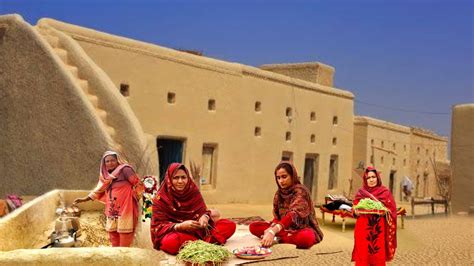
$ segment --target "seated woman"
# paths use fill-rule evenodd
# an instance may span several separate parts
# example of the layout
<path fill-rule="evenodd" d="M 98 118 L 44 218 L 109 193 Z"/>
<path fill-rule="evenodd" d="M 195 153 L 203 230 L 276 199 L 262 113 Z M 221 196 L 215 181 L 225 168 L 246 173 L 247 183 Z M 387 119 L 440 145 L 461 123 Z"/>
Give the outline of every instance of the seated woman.
<path fill-rule="evenodd" d="M 249 228 L 251 233 L 261 239 L 262 246 L 268 247 L 273 244 L 275 235 L 279 239 L 278 243 L 287 243 L 296 245 L 299 248 L 306 249 L 322 241 L 323 235 L 316 220 L 314 207 L 308 189 L 300 183 L 296 170 L 292 163 L 287 161 L 282 161 L 276 168 L 274 174 L 278 189 L 275 194 L 273 204 L 273 212 L 274 218 L 271 223 L 267 222 L 255 222 L 250 224 Z"/>
<path fill-rule="evenodd" d="M 357 218 L 354 233 L 354 246 L 352 256 L 352 261 L 355 261 L 356 265 L 385 265 L 385 262 L 393 259 L 397 245 L 396 236 L 396 228 L 397 214 L 396 205 L 393 197 L 389 190 L 382 185 L 381 177 L 375 168 L 369 167 L 365 170 L 363 177 L 364 186 L 357 193 L 354 201 L 354 205 L 358 204 L 361 199 L 368 198 L 375 201 L 379 201 L 390 211 L 388 215 L 382 216 L 375 214 L 362 214 L 356 209 L 354 212 Z"/>
<path fill-rule="evenodd" d="M 83 198 L 74 199 L 74 205 L 79 203 L 97 199 L 105 204 L 105 214 L 107 218 L 106 223 L 106 230 L 109 234 L 109 238 L 113 247 L 129 247 L 133 241 L 134 233 L 138 220 L 139 208 L 138 204 L 137 191 L 141 190 L 142 185 L 139 178 L 131 166 L 124 161 L 118 153 L 111 151 L 106 151 L 101 160 L 98 185 L 89 195 Z"/>
<path fill-rule="evenodd" d="M 218 218 L 218 213 L 213 214 L 208 210 L 200 192 L 190 176 L 189 172 L 185 166 L 179 163 L 173 163 L 168 168 L 160 188 L 153 202 L 153 214 L 151 224 L 151 236 L 154 248 L 174 255 L 177 254 L 182 244 L 187 241 L 191 241 L 200 239 L 210 243 L 223 244 L 233 235 L 236 229 L 236 223 L 225 219 L 213 220 Z"/>

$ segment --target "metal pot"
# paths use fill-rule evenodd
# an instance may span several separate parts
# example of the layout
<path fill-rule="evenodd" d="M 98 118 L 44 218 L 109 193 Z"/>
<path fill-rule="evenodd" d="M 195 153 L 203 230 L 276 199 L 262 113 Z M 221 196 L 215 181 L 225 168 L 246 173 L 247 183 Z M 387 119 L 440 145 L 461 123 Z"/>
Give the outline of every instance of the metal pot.
<path fill-rule="evenodd" d="M 75 234 L 74 232 L 74 236 L 69 236 L 71 235 L 65 236 L 64 236 L 54 239 L 53 247 L 74 247 L 76 243 L 76 239 Z"/>

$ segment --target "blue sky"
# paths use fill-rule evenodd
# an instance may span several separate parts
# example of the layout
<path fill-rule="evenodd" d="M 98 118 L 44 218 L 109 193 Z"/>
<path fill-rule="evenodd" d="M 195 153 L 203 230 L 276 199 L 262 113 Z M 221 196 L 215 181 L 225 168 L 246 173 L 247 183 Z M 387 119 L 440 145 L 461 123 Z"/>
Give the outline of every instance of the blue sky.
<path fill-rule="evenodd" d="M 88 1 L 0 0 L 0 14 L 19 13 L 28 23 L 35 24 L 41 17 L 48 17 L 114 34 L 173 48 L 199 50 L 209 57 L 256 66 L 272 63 L 289 63 L 319 61 L 336 67 L 335 86 L 353 92 L 356 96 L 355 113 L 403 124 L 424 127 L 443 135 L 450 135 L 451 109 L 454 104 L 474 102 L 473 67 L 473 0 L 411 0 L 387 1 L 378 0 L 275 1 Z"/>

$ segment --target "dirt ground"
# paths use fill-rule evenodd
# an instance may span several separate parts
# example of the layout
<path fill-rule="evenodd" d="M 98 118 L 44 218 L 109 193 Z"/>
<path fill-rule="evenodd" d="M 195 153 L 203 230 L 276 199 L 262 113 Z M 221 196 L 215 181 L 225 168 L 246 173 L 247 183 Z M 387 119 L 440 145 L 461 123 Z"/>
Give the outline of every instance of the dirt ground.
<path fill-rule="evenodd" d="M 431 215 L 429 207 L 417 206 L 415 219 L 408 215 L 405 219 L 405 229 L 400 229 L 400 218 L 398 222 L 398 248 L 394 259 L 389 265 L 474 265 L 474 216 L 451 215 L 445 216 L 442 208 L 436 208 L 436 215 Z M 321 227 L 325 235 L 324 240 L 309 250 L 300 250 L 289 244 L 279 244 L 272 247 L 273 254 L 265 259 L 258 261 L 248 261 L 232 258 L 227 265 L 233 265 L 248 262 L 257 265 L 351 265 L 350 261 L 353 244 L 353 232 L 355 220 L 350 218 L 346 223 L 346 231 L 342 233 L 341 219 L 337 218 L 333 224 L 327 214 L 325 225 Z M 107 236 L 100 221 L 101 212 L 85 212 L 82 218 L 84 246 L 108 246 Z M 234 218 L 254 216 L 259 216 L 267 220 L 272 218 L 272 205 L 266 205 L 225 204 L 227 205 L 212 205 L 208 207 L 219 209 L 223 218 Z M 248 226 L 239 225 L 236 232 L 226 245 L 230 251 L 239 247 L 259 244 L 258 240 L 248 232 Z M 158 263 L 162 265 L 177 265 L 173 256 L 166 255 L 166 259 Z M 321 220 L 321 214 L 317 209 L 317 218 Z M 408 213 L 410 213 L 410 208 L 406 206 Z"/>
<path fill-rule="evenodd" d="M 422 206 L 417 206 L 415 218 L 407 216 L 405 220 L 405 229 L 398 228 L 398 248 L 394 259 L 389 265 L 474 265 L 474 217 L 453 215 L 445 216 L 442 208 L 436 208 L 436 215 L 431 215 L 429 209 Z M 326 216 L 326 225 L 320 226 L 325 234 L 324 240 L 319 244 L 308 250 L 300 250 L 289 244 L 281 244 L 273 246 L 273 254 L 264 260 L 251 264 L 258 265 L 350 265 L 351 254 L 353 246 L 353 232 L 355 220 L 351 219 L 346 223 L 346 232 L 341 232 L 341 220 L 337 218 L 335 223 L 331 223 L 330 219 Z M 271 219 L 271 206 L 259 206 L 237 205 L 221 205 L 209 206 L 220 209 L 223 217 L 237 217 L 261 215 L 265 219 Z M 271 259 L 284 258 L 282 257 L 296 257 L 271 261 Z M 321 218 L 320 212 L 317 210 L 317 217 Z M 406 205 L 408 213 L 410 209 Z M 400 226 L 400 218 L 398 222 Z"/>

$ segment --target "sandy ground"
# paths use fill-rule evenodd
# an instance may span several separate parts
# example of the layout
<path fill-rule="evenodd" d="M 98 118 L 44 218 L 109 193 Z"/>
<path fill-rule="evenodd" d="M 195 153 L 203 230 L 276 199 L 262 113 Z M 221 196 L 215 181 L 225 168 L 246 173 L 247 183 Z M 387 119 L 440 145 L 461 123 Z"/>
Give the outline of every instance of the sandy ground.
<path fill-rule="evenodd" d="M 395 258 L 390 264 L 395 265 L 474 265 L 474 216 L 444 215 L 443 207 L 436 207 L 436 215 L 432 215 L 429 206 L 417 206 L 415 219 L 408 215 L 405 220 L 405 229 L 400 229 L 400 218 L 398 222 L 398 247 Z M 329 215 L 326 215 L 326 225 L 321 227 L 325 235 L 324 240 L 319 244 L 308 250 L 300 250 L 289 244 L 279 244 L 272 247 L 273 254 L 263 260 L 255 261 L 247 261 L 235 258 L 229 261 L 228 266 L 248 262 L 258 265 L 351 265 L 350 261 L 353 244 L 353 231 L 355 219 L 348 219 L 346 223 L 346 232 L 341 232 L 341 219 L 337 217 L 335 223 L 331 223 Z M 233 218 L 255 216 L 260 216 L 269 221 L 272 217 L 272 205 L 267 205 L 225 204 L 227 205 L 212 205 L 208 207 L 218 209 L 224 218 Z M 236 248 L 244 246 L 257 245 L 259 240 L 248 232 L 248 226 L 239 225 L 235 234 L 224 246 L 231 251 Z M 99 213 L 84 214 L 83 225 L 88 224 L 92 220 L 98 220 Z M 177 265 L 174 256 L 167 255 L 165 260 L 159 261 L 160 265 Z M 82 238 L 86 238 L 89 232 L 84 230 Z M 317 209 L 317 217 L 321 220 L 321 214 Z M 93 227 L 102 227 L 97 224 L 89 224 Z M 404 206 L 410 214 L 409 206 Z M 105 242 L 94 239 L 92 242 Z M 88 246 L 95 246 L 90 243 L 84 243 Z M 105 232 L 101 238 L 106 238 Z M 100 243 L 99 247 L 107 244 Z"/>
<path fill-rule="evenodd" d="M 398 247 L 395 258 L 390 264 L 395 265 L 474 265 L 474 217 L 461 216 L 455 215 L 445 216 L 442 208 L 436 208 L 437 214 L 431 216 L 429 207 L 417 206 L 415 219 L 407 216 L 404 229 L 398 228 Z M 337 218 L 335 223 L 331 223 L 328 217 L 326 217 L 326 225 L 321 227 L 325 235 L 324 240 L 319 244 L 308 250 L 300 250 L 289 244 L 281 244 L 273 246 L 273 254 L 265 259 L 252 264 L 259 265 L 351 265 L 350 261 L 353 244 L 353 231 L 355 220 L 349 219 L 346 224 L 346 231 L 341 233 L 341 220 Z M 210 207 L 219 209 L 223 217 L 241 217 L 258 215 L 266 219 L 271 219 L 271 205 L 240 205 L 234 204 L 232 205 L 214 205 Z M 244 245 L 254 243 L 258 240 L 250 235 L 245 226 L 239 226 L 238 230 L 226 246 L 231 250 L 240 244 Z M 242 260 L 231 260 L 230 264 L 246 262 Z M 271 260 L 283 257 L 297 257 L 272 261 Z M 168 262 L 173 263 L 172 256 Z M 321 218 L 320 212 L 316 215 Z"/>

